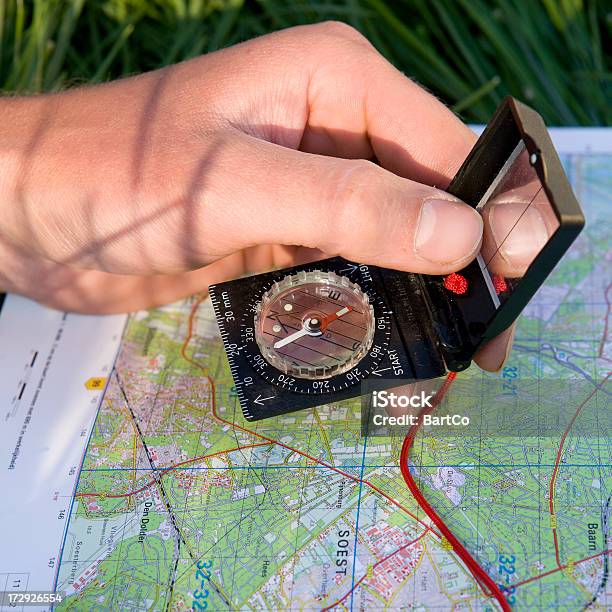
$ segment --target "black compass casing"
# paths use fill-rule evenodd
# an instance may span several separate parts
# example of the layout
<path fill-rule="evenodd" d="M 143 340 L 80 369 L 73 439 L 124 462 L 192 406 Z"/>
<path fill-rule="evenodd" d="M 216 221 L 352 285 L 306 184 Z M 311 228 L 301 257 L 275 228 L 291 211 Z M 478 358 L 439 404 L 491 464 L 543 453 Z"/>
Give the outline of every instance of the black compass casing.
<path fill-rule="evenodd" d="M 476 260 L 458 273 L 465 290 L 451 291 L 446 278 L 391 270 L 347 261 L 338 257 L 213 285 L 209 289 L 244 418 L 252 421 L 359 396 L 364 380 L 376 380 L 378 389 L 395 387 L 407 380 L 425 380 L 468 368 L 479 345 L 510 327 L 581 230 L 585 222 L 543 122 L 536 112 L 512 98 L 505 98 L 447 190 L 478 209 L 486 220 L 482 251 Z M 372 343 L 366 355 L 349 370 L 321 381 L 287 375 L 264 359 L 254 338 L 256 312 L 264 294 L 286 277 L 302 271 L 332 272 L 358 285 L 372 306 L 375 325 Z M 512 260 L 513 247 L 526 241 L 537 247 L 527 260 L 523 254 Z"/>
<path fill-rule="evenodd" d="M 424 288 L 418 275 L 394 271 L 350 262 L 338 257 L 214 285 L 209 289 L 243 414 L 247 420 L 255 420 L 359 396 L 361 383 L 370 376 L 379 379 L 383 388 L 396 386 L 398 380 L 435 378 L 444 375 L 446 368 L 431 327 L 423 295 Z M 275 368 L 262 357 L 254 337 L 255 319 L 257 307 L 266 291 L 287 276 L 298 272 L 315 270 L 334 273 L 348 278 L 359 286 L 368 297 L 374 311 L 375 329 L 372 345 L 364 358 L 348 371 L 325 380 L 302 379 L 288 375 Z"/>

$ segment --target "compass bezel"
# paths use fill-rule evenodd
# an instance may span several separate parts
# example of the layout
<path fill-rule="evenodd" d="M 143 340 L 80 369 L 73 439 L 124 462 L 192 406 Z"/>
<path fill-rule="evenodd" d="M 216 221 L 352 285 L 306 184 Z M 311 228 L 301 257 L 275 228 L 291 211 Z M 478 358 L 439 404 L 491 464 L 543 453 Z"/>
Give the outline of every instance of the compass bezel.
<path fill-rule="evenodd" d="M 373 310 L 374 333 L 371 345 L 366 354 L 352 367 L 344 372 L 317 379 L 299 378 L 291 374 L 287 374 L 270 363 L 262 353 L 255 337 L 256 315 L 260 304 L 265 294 L 271 290 L 275 283 L 287 276 L 287 271 L 283 271 L 281 278 L 269 278 L 255 286 L 251 287 L 252 295 L 240 322 L 240 335 L 243 354 L 256 374 L 270 384 L 300 394 L 320 395 L 345 390 L 359 383 L 370 375 L 380 363 L 386 353 L 391 335 L 391 312 L 385 302 L 383 293 L 375 289 L 369 266 L 352 264 L 343 274 L 339 268 L 347 264 L 339 261 L 337 266 L 330 266 L 328 260 L 323 268 L 315 262 L 309 266 L 301 266 L 299 270 L 307 272 L 333 272 L 340 277 L 344 276 L 352 283 L 358 285 L 362 293 L 366 295 Z"/>

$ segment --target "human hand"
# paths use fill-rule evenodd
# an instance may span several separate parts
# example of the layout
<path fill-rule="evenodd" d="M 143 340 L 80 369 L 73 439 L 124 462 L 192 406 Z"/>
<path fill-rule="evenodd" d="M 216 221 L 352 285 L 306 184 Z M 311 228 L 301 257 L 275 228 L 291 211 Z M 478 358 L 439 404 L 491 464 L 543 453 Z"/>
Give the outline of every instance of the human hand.
<path fill-rule="evenodd" d="M 90 312 L 128 311 L 172 301 L 226 278 L 329 255 L 415 272 L 443 274 L 462 268 L 478 253 L 483 224 L 478 213 L 443 191 L 474 143 L 474 135 L 449 110 L 387 63 L 360 34 L 343 24 L 327 23 L 282 31 L 183 63 L 137 77 L 52 95 L 1 100 L 0 189 L 4 204 L 0 211 L 0 288 L 24 294 L 56 308 Z M 497 369 L 509 348 L 509 331 L 481 351 L 476 360 L 483 368 Z"/>

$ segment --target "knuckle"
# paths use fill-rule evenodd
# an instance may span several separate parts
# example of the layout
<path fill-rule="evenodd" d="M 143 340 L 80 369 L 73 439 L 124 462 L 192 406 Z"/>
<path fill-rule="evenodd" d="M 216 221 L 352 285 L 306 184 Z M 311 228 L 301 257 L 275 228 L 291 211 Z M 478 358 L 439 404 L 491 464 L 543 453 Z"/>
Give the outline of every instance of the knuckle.
<path fill-rule="evenodd" d="M 363 37 L 355 28 L 344 22 L 337 20 L 327 20 L 315 25 L 317 28 L 328 35 L 350 38 Z"/>
<path fill-rule="evenodd" d="M 372 47 L 371 43 L 368 40 L 363 34 L 353 27 L 346 23 L 341 21 L 329 20 L 310 26 L 314 32 L 328 39 L 331 39 L 338 43 L 343 43 L 347 41 L 351 43 L 355 43 L 363 46 Z"/>
<path fill-rule="evenodd" d="M 342 163 L 334 172 L 329 183 L 329 188 L 323 199 L 326 210 L 325 222 L 322 234 L 323 243 L 320 247 L 327 253 L 340 254 L 349 258 L 354 254 L 363 254 L 377 249 L 380 221 L 379 199 L 384 196 L 380 191 L 380 169 L 373 163 L 366 160 L 353 160 Z"/>

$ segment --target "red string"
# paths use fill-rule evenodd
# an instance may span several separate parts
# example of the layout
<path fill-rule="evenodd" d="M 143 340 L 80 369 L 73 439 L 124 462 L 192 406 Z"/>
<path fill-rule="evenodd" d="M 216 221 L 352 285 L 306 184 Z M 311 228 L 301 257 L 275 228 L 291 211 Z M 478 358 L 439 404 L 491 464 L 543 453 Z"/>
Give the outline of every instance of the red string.
<path fill-rule="evenodd" d="M 419 415 L 419 423 L 410 428 L 403 443 L 400 456 L 400 470 L 406 484 L 417 502 L 436 526 L 468 568 L 481 586 L 486 595 L 495 598 L 504 612 L 511 612 L 511 608 L 500 588 L 456 537 L 426 499 L 416 483 L 410 471 L 409 460 L 409 453 L 418 431 L 423 415 L 433 412 L 441 402 L 456 376 L 456 372 L 450 372 L 443 384 L 434 397 L 432 407 L 423 409 Z"/>

